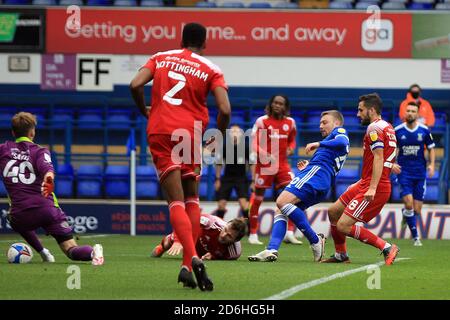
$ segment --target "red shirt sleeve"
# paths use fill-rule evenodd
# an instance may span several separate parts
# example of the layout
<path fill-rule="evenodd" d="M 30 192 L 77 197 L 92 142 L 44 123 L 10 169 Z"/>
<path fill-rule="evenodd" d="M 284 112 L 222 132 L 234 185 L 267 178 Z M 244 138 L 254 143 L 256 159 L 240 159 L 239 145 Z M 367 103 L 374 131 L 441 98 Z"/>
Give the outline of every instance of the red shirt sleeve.
<path fill-rule="evenodd" d="M 155 73 L 156 65 L 156 56 L 152 56 L 147 62 L 146 64 L 141 67 L 141 68 L 145 68 L 149 69 L 152 75 Z"/>
<path fill-rule="evenodd" d="M 227 90 L 228 90 L 228 87 L 225 81 L 224 76 L 222 72 L 218 70 L 213 70 L 213 72 L 210 84 L 210 91 L 212 91 L 216 88 L 218 87 L 222 87 Z"/>
<path fill-rule="evenodd" d="M 288 148 L 291 148 L 289 149 L 294 150 L 296 145 L 296 137 L 297 133 L 295 121 L 293 121 L 292 128 L 289 134 L 288 139 Z"/>

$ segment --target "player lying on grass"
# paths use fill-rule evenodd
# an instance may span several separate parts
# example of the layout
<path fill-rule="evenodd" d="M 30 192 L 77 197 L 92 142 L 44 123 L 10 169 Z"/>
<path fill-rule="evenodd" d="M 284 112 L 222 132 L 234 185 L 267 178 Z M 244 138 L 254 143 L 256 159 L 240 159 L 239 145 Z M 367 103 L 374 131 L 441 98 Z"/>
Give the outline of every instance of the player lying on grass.
<path fill-rule="evenodd" d="M 303 233 L 310 243 L 313 253 L 314 261 L 319 262 L 324 254 L 324 247 L 325 239 L 323 234 L 316 234 L 309 224 L 304 210 L 324 200 L 335 181 L 335 177 L 343 166 L 349 151 L 349 140 L 346 130 L 342 127 L 344 122 L 342 114 L 336 110 L 322 112 L 320 123 L 320 131 L 324 139 L 320 142 L 309 143 L 306 147 L 306 153 L 316 150 L 315 154 L 309 162 L 305 160 L 299 163 L 301 170 L 275 201 L 281 214 L 275 215 L 270 242 L 266 249 L 259 253 L 248 257 L 250 261 L 272 262 L 278 260 L 278 251 L 286 231 L 288 218 L 292 220 L 299 230 Z"/>
<path fill-rule="evenodd" d="M 245 219 L 237 218 L 227 222 L 216 216 L 202 213 L 200 221 L 200 235 L 196 244 L 197 253 L 201 256 L 202 260 L 235 260 L 239 258 L 241 254 L 241 245 L 240 241 L 246 233 L 246 223 Z M 152 252 L 152 257 L 161 257 L 167 251 L 169 255 L 176 255 L 180 254 L 183 248 L 175 233 L 171 233 L 163 238 L 160 244 L 155 247 Z"/>
<path fill-rule="evenodd" d="M 20 234 L 41 256 L 44 262 L 55 262 L 54 258 L 48 249 L 43 247 L 35 232 L 37 228 L 42 228 L 57 241 L 61 249 L 70 259 L 78 261 L 92 261 L 92 265 L 102 265 L 104 261 L 102 246 L 98 244 L 92 246 L 78 246 L 72 235 L 72 230 L 67 221 L 66 215 L 59 206 L 54 192 L 54 170 L 49 151 L 45 148 L 33 143 L 37 122 L 35 116 L 26 112 L 21 112 L 12 117 L 12 131 L 15 141 L 8 141 L 0 145 L 0 169 L 3 173 L 2 178 L 10 199 L 10 210 L 7 216 L 12 229 Z"/>

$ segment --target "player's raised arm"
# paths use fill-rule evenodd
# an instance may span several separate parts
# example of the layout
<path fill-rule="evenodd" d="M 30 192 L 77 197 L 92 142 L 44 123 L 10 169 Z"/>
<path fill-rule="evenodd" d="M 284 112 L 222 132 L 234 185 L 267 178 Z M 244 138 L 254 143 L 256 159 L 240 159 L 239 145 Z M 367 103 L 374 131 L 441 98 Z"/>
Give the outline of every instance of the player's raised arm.
<path fill-rule="evenodd" d="M 154 78 L 149 68 L 143 67 L 139 71 L 133 79 L 130 84 L 130 89 L 133 99 L 139 110 L 144 117 L 148 118 L 148 112 L 146 108 L 144 93 L 144 86 Z"/>
<path fill-rule="evenodd" d="M 224 134 L 229 124 L 231 112 L 231 108 L 229 100 L 227 90 L 223 87 L 219 86 L 214 88 L 213 92 L 216 102 L 217 108 L 219 112 L 217 118 L 217 126 L 220 131 Z"/>

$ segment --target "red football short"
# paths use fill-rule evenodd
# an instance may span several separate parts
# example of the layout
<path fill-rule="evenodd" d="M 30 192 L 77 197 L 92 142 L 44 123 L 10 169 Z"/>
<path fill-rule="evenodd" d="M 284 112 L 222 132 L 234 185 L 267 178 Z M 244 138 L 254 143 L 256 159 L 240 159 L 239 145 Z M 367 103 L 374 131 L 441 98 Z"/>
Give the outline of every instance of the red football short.
<path fill-rule="evenodd" d="M 289 166 L 290 165 L 283 165 L 273 171 L 274 170 L 267 170 L 267 167 L 264 167 L 257 164 L 255 168 L 255 187 L 257 188 L 266 189 L 271 188 L 273 183 L 275 182 L 275 188 L 277 189 L 287 186 L 293 178 L 293 175 Z"/>
<path fill-rule="evenodd" d="M 181 175 L 182 179 L 192 178 L 199 179 L 201 170 L 201 146 L 194 147 L 193 141 L 191 141 L 191 147 L 187 156 L 183 151 L 177 152 L 179 145 L 172 155 L 172 151 L 180 142 L 171 140 L 171 135 L 149 135 L 148 140 L 149 148 L 156 168 L 158 173 L 159 180 L 162 181 L 167 175 L 169 173 L 174 170 L 181 170 Z M 193 157 L 197 151 L 197 158 Z"/>
<path fill-rule="evenodd" d="M 341 196 L 339 199 L 346 207 L 343 213 L 361 222 L 367 223 L 379 214 L 384 206 L 390 198 L 390 187 L 388 192 L 381 192 L 377 191 L 373 200 L 371 201 L 364 200 L 364 195 L 367 191 L 369 187 L 361 188 L 360 183 L 356 183 L 348 188 Z"/>

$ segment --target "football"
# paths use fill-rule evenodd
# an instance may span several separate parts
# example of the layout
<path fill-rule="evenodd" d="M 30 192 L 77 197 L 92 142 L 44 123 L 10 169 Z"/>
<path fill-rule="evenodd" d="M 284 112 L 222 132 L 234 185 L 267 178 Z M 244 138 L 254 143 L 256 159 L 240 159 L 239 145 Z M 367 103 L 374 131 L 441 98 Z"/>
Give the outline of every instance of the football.
<path fill-rule="evenodd" d="M 27 244 L 21 243 L 13 243 L 9 248 L 7 254 L 8 262 L 11 263 L 18 263 L 22 264 L 25 263 L 29 263 L 32 259 L 33 255 L 33 251 L 32 250 Z"/>

